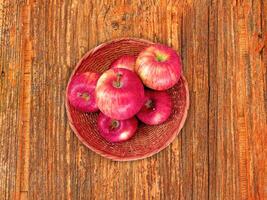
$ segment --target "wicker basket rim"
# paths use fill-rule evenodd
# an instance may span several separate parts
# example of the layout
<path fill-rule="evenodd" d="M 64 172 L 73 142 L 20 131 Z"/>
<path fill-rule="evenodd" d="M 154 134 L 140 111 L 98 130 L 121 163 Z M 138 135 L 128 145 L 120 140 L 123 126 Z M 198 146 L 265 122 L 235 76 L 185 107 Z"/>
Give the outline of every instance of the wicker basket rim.
<path fill-rule="evenodd" d="M 121 38 L 107 41 L 93 48 L 83 55 L 82 57 L 76 65 L 72 72 L 72 73 L 67 84 L 65 95 L 65 103 L 66 111 L 70 127 L 81 142 L 88 148 L 94 152 L 102 156 L 113 160 L 114 161 L 134 161 L 144 159 L 152 156 L 169 146 L 184 126 L 187 116 L 190 103 L 189 96 L 189 91 L 188 84 L 185 77 L 181 74 L 181 79 L 183 79 L 183 83 L 186 91 L 186 103 L 181 121 L 179 126 L 177 130 L 173 133 L 172 137 L 169 138 L 166 143 L 159 148 L 155 150 L 141 156 L 127 157 L 121 157 L 108 154 L 98 149 L 91 146 L 82 138 L 77 130 L 74 125 L 71 114 L 70 113 L 70 109 L 67 94 L 68 89 L 70 82 L 81 64 L 90 54 L 92 54 L 101 48 L 112 43 L 117 42 L 126 41 L 141 42 L 149 44 L 154 44 L 153 42 L 143 39 L 138 38 L 124 37 L 125 38 Z"/>

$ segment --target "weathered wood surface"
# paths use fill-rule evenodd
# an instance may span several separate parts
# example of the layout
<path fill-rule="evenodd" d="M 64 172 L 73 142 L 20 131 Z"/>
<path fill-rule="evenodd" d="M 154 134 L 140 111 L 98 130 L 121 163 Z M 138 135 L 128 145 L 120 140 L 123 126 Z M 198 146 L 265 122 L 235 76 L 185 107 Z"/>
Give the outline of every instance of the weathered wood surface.
<path fill-rule="evenodd" d="M 267 0 L 217 0 L 189 1 L 162 0 L 126 0 L 114 1 L 94 0 L 0 0 L 0 199 L 137 199 L 212 199 L 267 199 L 266 139 L 267 131 L 267 81 L 266 77 L 267 59 Z M 68 77 L 81 56 L 91 48 L 105 41 L 120 37 L 139 37 L 170 45 L 180 53 L 183 59 L 185 75 L 189 81 L 191 106 L 186 124 L 179 136 L 167 149 L 150 158 L 134 162 L 113 162 L 97 155 L 86 148 L 80 143 L 68 126 L 64 104 L 64 95 Z"/>

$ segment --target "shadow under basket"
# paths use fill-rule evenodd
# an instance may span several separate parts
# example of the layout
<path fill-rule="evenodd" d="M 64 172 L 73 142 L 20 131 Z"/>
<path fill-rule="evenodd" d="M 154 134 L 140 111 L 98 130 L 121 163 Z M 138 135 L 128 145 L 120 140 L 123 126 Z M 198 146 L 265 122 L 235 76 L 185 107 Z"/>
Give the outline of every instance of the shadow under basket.
<path fill-rule="evenodd" d="M 172 96 L 173 110 L 171 115 L 167 121 L 160 125 L 150 126 L 140 123 L 139 124 L 138 130 L 134 137 L 125 142 L 119 143 L 112 143 L 108 142 L 100 136 L 97 126 L 97 119 L 98 113 L 83 113 L 78 111 L 73 107 L 69 103 L 66 95 L 66 106 L 67 114 L 71 128 L 83 144 L 93 151 L 109 159 L 120 161 L 126 161 L 142 159 L 154 155 L 169 145 L 176 137 L 184 125 L 189 105 L 189 94 L 187 82 L 184 76 L 182 75 L 178 83 L 167 92 Z M 68 86 L 73 77 L 77 74 L 89 71 L 102 73 L 107 70 L 110 64 L 116 59 L 123 55 L 132 55 L 136 56 L 145 48 L 154 43 L 146 40 L 129 38 L 123 38 L 104 43 L 98 46 L 87 53 L 83 57 L 76 66 L 69 80 Z"/>

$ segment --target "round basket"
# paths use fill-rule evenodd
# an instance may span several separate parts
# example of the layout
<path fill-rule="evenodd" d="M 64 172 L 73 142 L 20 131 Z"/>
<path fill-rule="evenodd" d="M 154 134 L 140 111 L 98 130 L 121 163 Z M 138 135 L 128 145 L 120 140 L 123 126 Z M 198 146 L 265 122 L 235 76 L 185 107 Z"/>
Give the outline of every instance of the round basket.
<path fill-rule="evenodd" d="M 141 159 L 154 155 L 169 145 L 175 138 L 180 131 L 184 124 L 189 106 L 189 95 L 188 86 L 185 77 L 181 75 L 181 78 L 177 84 L 167 92 L 171 95 L 173 103 L 173 111 L 169 119 L 163 124 L 155 126 L 150 126 L 139 123 L 139 127 L 135 136 L 126 142 L 118 143 L 110 143 L 101 137 L 98 131 L 97 124 L 97 119 L 98 113 L 83 113 L 78 111 L 70 105 L 67 98 L 65 103 L 66 105 L 67 114 L 71 128 L 84 145 L 93 151 L 109 159 L 120 161 L 127 161 Z M 88 71 L 103 73 L 113 61 L 123 55 L 132 55 L 137 56 L 139 52 L 153 43 L 146 40 L 130 38 L 123 38 L 104 43 L 98 46 L 86 53 L 76 66 L 69 80 L 67 91 L 70 82 L 74 75 Z"/>

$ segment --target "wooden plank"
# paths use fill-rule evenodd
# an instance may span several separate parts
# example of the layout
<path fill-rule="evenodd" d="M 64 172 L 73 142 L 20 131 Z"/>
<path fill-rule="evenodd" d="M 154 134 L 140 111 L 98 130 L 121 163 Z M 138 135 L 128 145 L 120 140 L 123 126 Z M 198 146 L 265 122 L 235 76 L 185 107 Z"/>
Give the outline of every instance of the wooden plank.
<path fill-rule="evenodd" d="M 210 66 L 210 75 L 211 79 L 210 84 L 211 91 L 210 98 L 211 96 L 210 103 L 212 110 L 210 110 L 210 115 L 213 120 L 210 120 L 210 163 L 210 182 L 212 185 L 210 189 L 210 198 L 223 199 L 227 198 L 234 199 L 239 199 L 239 183 L 236 179 L 238 174 L 237 160 L 237 154 L 235 151 L 236 141 L 234 128 L 235 120 L 233 116 L 233 107 L 235 103 L 233 100 L 234 91 L 233 90 L 233 66 L 236 66 L 235 58 L 237 53 L 235 50 L 235 35 L 236 31 L 234 26 L 235 22 L 235 13 L 234 9 L 236 5 L 229 1 L 228 2 L 218 1 L 218 3 L 214 2 L 213 6 L 217 11 L 219 16 L 215 24 L 216 25 L 215 29 L 217 32 L 217 37 L 215 42 L 216 46 L 210 48 L 211 56 L 216 54 L 216 58 L 210 58 L 215 60 L 215 66 Z"/>
<path fill-rule="evenodd" d="M 264 33 L 263 27 L 262 8 L 262 1 L 247 1 L 241 3 L 238 14 L 239 39 L 238 41 L 240 54 L 239 55 L 239 72 L 236 78 L 238 94 L 236 100 L 238 101 L 236 109 L 238 127 L 237 128 L 239 140 L 239 170 L 241 194 L 241 199 L 259 199 L 263 198 L 264 192 L 264 171 L 265 162 L 264 159 L 264 144 L 266 144 L 266 138 L 262 133 L 267 131 L 266 120 L 266 109 L 264 101 L 264 90 L 266 86 L 264 83 L 264 74 L 266 74 L 266 64 L 264 67 L 263 58 L 263 54 L 262 50 L 264 45 L 261 34 Z"/>
<path fill-rule="evenodd" d="M 208 199 L 218 199 L 217 196 L 216 188 L 218 180 L 217 176 L 219 176 L 217 170 L 216 166 L 217 160 L 217 136 L 218 128 L 217 130 L 218 107 L 218 100 L 217 102 L 218 94 L 218 82 L 217 65 L 218 59 L 217 61 L 218 55 L 218 16 L 219 12 L 218 11 L 218 4 L 217 0 L 215 0 L 210 2 L 209 9 L 209 47 L 208 51 L 209 57 L 209 97 L 209 119 L 208 150 L 208 154 L 209 158 L 208 165 L 208 171 L 209 177 L 208 181 L 209 187 L 209 194 Z"/>
<path fill-rule="evenodd" d="M 22 76 L 21 71 L 22 67 L 21 58 L 21 37 L 20 33 L 21 29 L 20 19 L 20 5 L 17 5 L 15 1 L 1 1 L 0 2 L 0 75 L 0 147 L 0 199 L 15 199 L 19 186 L 16 181 L 17 171 L 18 146 L 19 138 L 18 134 L 20 127 L 20 108 L 21 84 Z"/>
<path fill-rule="evenodd" d="M 183 16 L 182 49 L 183 60 L 185 65 L 184 70 L 189 83 L 190 93 L 190 110 L 188 119 L 185 130 L 182 134 L 182 175 L 183 177 L 181 187 L 181 199 L 208 199 L 208 108 L 208 75 L 208 50 L 208 5 L 204 0 L 202 3 L 193 2 L 193 4 L 188 3 L 188 9 L 185 11 Z"/>
<path fill-rule="evenodd" d="M 217 33 L 217 40 L 210 35 L 210 40 L 211 44 L 210 51 L 210 65 L 215 65 L 215 67 L 210 66 L 210 127 L 209 138 L 210 136 L 209 153 L 210 199 L 262 199 L 264 193 L 263 184 L 264 174 L 263 169 L 264 162 L 263 157 L 264 137 L 261 133 L 266 129 L 266 108 L 264 108 L 264 69 L 264 65 L 259 51 L 254 51 L 262 45 L 261 41 L 258 37 L 258 32 L 261 31 L 261 5 L 260 1 L 227 2 L 223 1 L 220 1 L 211 3 L 212 14 L 214 12 L 219 14 L 218 21 L 212 17 L 210 23 L 211 34 Z"/>
<path fill-rule="evenodd" d="M 22 31 L 21 30 L 22 36 L 22 44 L 21 49 L 23 49 L 22 54 L 22 78 L 21 87 L 20 92 L 21 90 L 20 101 L 20 112 L 19 143 L 17 165 L 17 177 L 16 181 L 17 189 L 17 193 L 16 199 L 27 199 L 27 193 L 29 189 L 29 165 L 30 135 L 31 108 L 31 75 L 32 61 L 34 54 L 32 47 L 32 43 L 30 30 L 31 22 L 31 9 L 32 1 L 27 1 L 21 8 L 21 13 Z"/>

